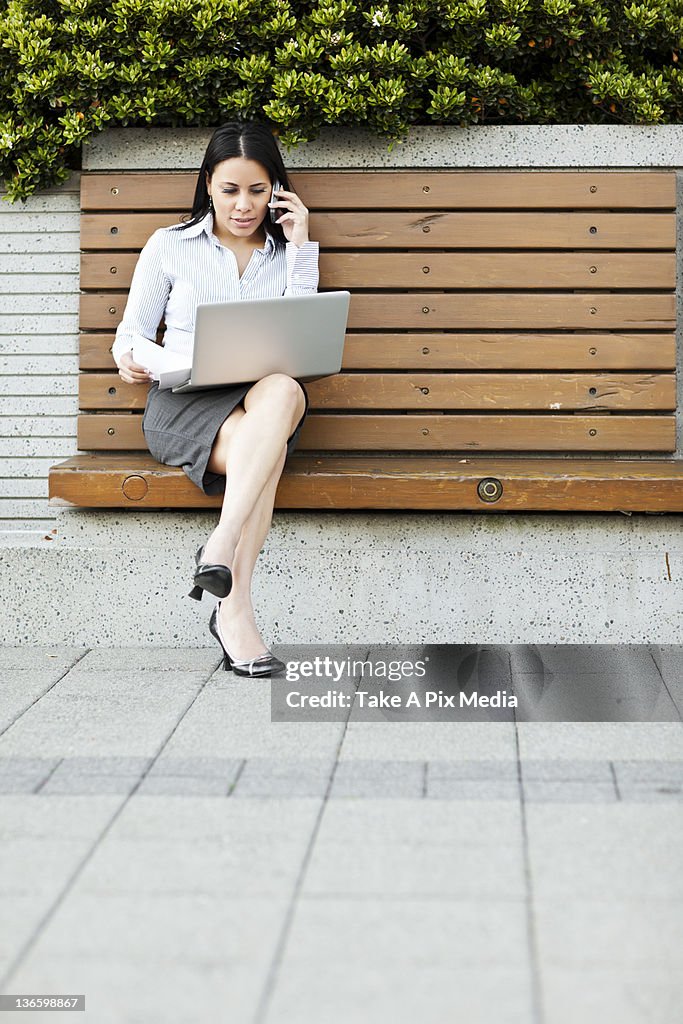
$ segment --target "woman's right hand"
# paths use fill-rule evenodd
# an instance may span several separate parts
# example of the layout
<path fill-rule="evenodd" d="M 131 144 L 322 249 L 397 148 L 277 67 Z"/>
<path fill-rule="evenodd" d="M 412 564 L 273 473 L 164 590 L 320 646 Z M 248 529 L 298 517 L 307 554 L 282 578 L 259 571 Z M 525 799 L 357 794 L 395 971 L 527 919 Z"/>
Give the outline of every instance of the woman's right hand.
<path fill-rule="evenodd" d="M 132 384 L 139 384 L 148 383 L 153 379 L 151 373 L 143 366 L 133 361 L 132 355 L 132 351 L 123 353 L 120 360 L 119 374 L 124 382 Z"/>

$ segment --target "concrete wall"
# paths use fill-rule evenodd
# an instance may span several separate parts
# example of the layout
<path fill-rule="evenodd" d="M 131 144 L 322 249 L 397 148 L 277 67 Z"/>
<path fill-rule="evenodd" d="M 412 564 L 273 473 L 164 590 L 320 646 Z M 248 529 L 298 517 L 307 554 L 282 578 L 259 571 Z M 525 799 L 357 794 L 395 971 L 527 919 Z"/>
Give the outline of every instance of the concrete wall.
<path fill-rule="evenodd" d="M 255 577 L 255 601 L 267 642 L 451 642 L 456 643 L 683 642 L 683 534 L 680 516 L 536 514 L 397 514 L 277 513 Z M 0 604 L 0 625 L 6 643 L 34 644 L 194 646 L 212 642 L 205 627 L 210 607 L 187 600 L 194 551 L 214 525 L 216 513 L 58 511 L 46 507 L 48 465 L 76 452 L 78 212 L 76 176 L 67 187 L 0 211 L 2 314 L 0 318 L 3 461 L 0 507 L 4 603 Z M 421 129 L 392 151 L 367 133 L 328 130 L 319 140 L 285 156 L 290 168 L 355 167 L 657 167 L 683 169 L 683 128 L 528 126 L 517 128 Z M 115 130 L 94 140 L 84 153 L 85 169 L 196 169 L 210 133 L 202 130 Z M 683 375 L 679 374 L 679 407 L 683 407 Z M 678 457 L 683 456 L 680 419 Z M 683 209 L 683 186 L 679 187 L 679 210 Z"/>
<path fill-rule="evenodd" d="M 0 203 L 0 530 L 35 531 L 54 526 L 54 512 L 47 507 L 47 473 L 51 464 L 76 452 L 77 379 L 78 371 L 79 215 L 79 175 L 74 175 L 65 186 L 30 198 L 26 203 Z"/>

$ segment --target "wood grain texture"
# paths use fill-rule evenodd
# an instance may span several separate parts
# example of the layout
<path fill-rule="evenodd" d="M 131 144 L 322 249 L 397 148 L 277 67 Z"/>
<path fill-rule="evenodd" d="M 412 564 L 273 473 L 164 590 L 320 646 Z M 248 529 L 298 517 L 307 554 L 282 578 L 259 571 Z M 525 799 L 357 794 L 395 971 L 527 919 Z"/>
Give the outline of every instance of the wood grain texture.
<path fill-rule="evenodd" d="M 275 500 L 276 508 L 315 509 L 394 509 L 500 511 L 683 511 L 683 462 L 596 460 L 523 460 L 513 459 L 371 458 L 321 459 L 295 455 L 285 468 Z M 190 482 L 181 469 L 162 466 L 147 455 L 125 455 L 117 456 L 77 456 L 53 468 L 50 477 L 50 504 L 64 506 L 158 508 L 217 508 L 222 496 L 208 497 Z M 502 495 L 492 504 L 481 499 L 479 485 L 489 478 L 501 484 Z"/>
<path fill-rule="evenodd" d="M 445 253 L 390 253 L 386 252 L 354 253 L 323 252 L 320 256 L 320 288 L 349 289 L 442 289 L 574 289 L 674 289 L 676 269 L 675 253 L 570 252 L 528 253 L 467 252 Z M 112 255 L 92 252 L 81 255 L 81 288 L 89 290 L 119 290 L 129 287 L 138 253 L 121 252 Z"/>
<path fill-rule="evenodd" d="M 484 332 L 359 333 L 349 332 L 346 337 L 342 369 L 347 370 L 487 370 L 502 369 L 614 370 L 618 369 L 675 370 L 675 333 L 530 333 L 525 334 Z M 116 366 L 110 353 L 115 334 L 83 332 L 80 336 L 80 365 L 83 370 L 111 370 Z"/>
<path fill-rule="evenodd" d="M 675 174 L 666 171 L 586 172 L 469 171 L 465 170 L 431 171 L 374 170 L 369 171 L 297 171 L 290 174 L 293 188 L 311 209 L 453 208 L 528 209 L 560 208 L 577 209 L 619 208 L 670 209 L 675 208 Z M 83 210 L 173 210 L 191 207 L 197 177 L 195 173 L 110 172 L 83 174 L 81 180 L 81 202 Z"/>
<path fill-rule="evenodd" d="M 480 409 L 494 412 L 500 410 L 648 410 L 673 411 L 676 405 L 675 375 L 671 374 L 606 374 L 490 373 L 478 374 L 465 372 L 432 374 L 419 373 L 345 373 L 306 384 L 312 410 L 410 410 L 429 409 L 462 410 Z M 84 410 L 115 409 L 139 410 L 144 408 L 148 389 L 145 385 L 126 384 L 114 373 L 79 375 L 79 407 Z"/>
<path fill-rule="evenodd" d="M 312 414 L 307 417 L 301 433 L 298 449 L 313 451 L 381 451 L 394 452 L 454 451 L 595 452 L 667 452 L 675 450 L 676 424 L 674 416 L 661 414 L 514 414 L 435 414 L 423 413 L 379 414 Z M 117 413 L 82 414 L 78 419 L 78 447 L 82 450 L 140 450 L 146 448 L 142 430 L 140 413 Z"/>
<path fill-rule="evenodd" d="M 509 292 L 455 294 L 442 292 L 392 294 L 389 301 L 386 293 L 364 293 L 352 293 L 348 321 L 348 330 L 374 329 L 397 329 L 527 330 L 560 329 L 673 330 L 675 326 L 675 296 L 671 293 L 531 293 Z M 87 293 L 80 296 L 80 325 L 82 330 L 115 330 L 125 311 L 126 293 Z"/>
<path fill-rule="evenodd" d="M 638 249 L 671 250 L 675 248 L 675 214 L 664 212 L 651 213 L 559 212 L 427 212 L 423 210 L 395 213 L 371 211 L 361 216 L 351 213 L 312 213 L 309 220 L 310 236 L 319 241 L 322 248 L 343 249 L 503 249 Z M 170 211 L 163 213 L 84 213 L 81 219 L 81 249 L 117 251 L 141 248 L 156 229 L 187 221 L 187 214 L 182 211 Z"/>

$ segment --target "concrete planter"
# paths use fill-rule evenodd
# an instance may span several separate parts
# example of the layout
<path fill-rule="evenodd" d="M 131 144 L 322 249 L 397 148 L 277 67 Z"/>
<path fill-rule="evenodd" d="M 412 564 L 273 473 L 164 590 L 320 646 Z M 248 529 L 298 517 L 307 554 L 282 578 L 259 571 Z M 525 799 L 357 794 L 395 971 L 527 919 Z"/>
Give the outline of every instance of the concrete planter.
<path fill-rule="evenodd" d="M 477 643 L 683 642 L 683 537 L 679 516 L 541 515 L 277 513 L 257 574 L 255 600 L 268 642 L 432 642 Z M 46 479 L 49 464 L 76 452 L 78 309 L 78 176 L 64 188 L 0 211 L 6 247 L 0 258 L 0 288 L 11 297 L 0 318 L 4 333 L 0 382 L 5 400 L 3 561 L 9 575 L 1 619 L 5 644 L 154 645 L 174 647 L 208 645 L 208 607 L 187 600 L 194 551 L 215 522 L 215 513 L 156 512 L 146 515 L 48 509 Z M 386 144 L 364 131 L 326 130 L 318 140 L 284 155 L 289 168 L 481 167 L 540 168 L 673 168 L 679 170 L 679 212 L 683 207 L 683 126 L 565 126 L 415 128 L 407 141 L 388 152 Z M 116 129 L 97 138 L 84 150 L 84 169 L 197 169 L 210 131 L 189 129 Z M 683 404 L 683 381 L 679 373 L 679 410 Z"/>

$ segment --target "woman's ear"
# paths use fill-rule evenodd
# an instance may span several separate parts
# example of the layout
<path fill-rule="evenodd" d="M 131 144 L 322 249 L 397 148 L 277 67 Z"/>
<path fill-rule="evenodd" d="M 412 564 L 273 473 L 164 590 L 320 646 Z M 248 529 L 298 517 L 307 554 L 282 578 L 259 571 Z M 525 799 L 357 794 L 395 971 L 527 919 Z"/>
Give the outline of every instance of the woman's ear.
<path fill-rule="evenodd" d="M 205 173 L 207 191 L 210 197 L 211 193 L 211 189 L 210 187 L 211 181 L 211 177 L 209 174 L 207 170 Z"/>

